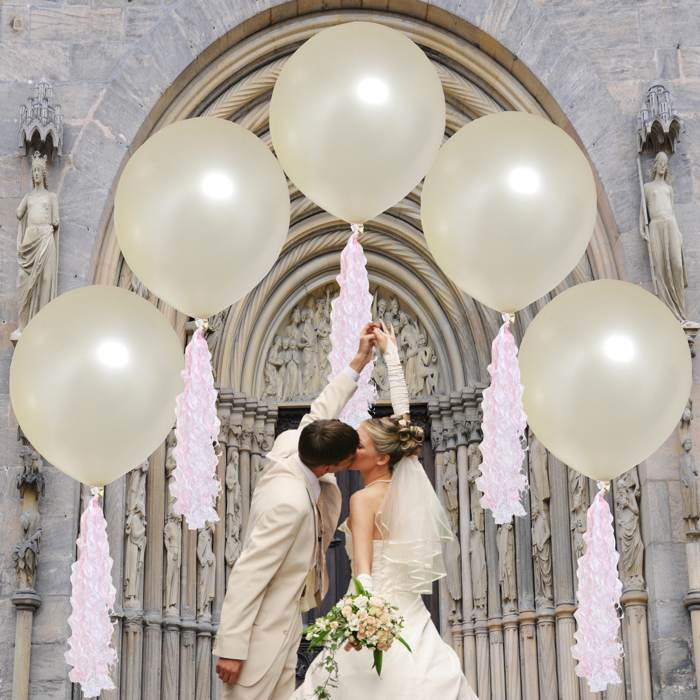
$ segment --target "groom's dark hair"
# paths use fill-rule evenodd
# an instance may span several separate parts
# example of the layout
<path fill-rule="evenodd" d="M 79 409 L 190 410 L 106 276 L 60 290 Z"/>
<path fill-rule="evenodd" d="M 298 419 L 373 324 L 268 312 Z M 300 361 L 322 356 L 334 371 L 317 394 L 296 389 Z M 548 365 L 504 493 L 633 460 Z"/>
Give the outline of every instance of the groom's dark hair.
<path fill-rule="evenodd" d="M 336 465 L 354 456 L 359 446 L 359 436 L 354 428 L 338 420 L 331 420 L 321 419 L 311 423 L 302 430 L 299 441 L 299 456 L 303 464 L 310 469 L 326 465 Z"/>

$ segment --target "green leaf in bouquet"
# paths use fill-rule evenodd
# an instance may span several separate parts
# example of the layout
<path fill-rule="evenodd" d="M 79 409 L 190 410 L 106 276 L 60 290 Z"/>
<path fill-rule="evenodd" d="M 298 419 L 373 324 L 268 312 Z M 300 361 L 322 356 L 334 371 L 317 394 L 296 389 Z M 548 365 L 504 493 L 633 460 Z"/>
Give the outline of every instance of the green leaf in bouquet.
<path fill-rule="evenodd" d="M 360 581 L 355 577 L 351 577 L 355 585 L 356 589 L 358 595 L 366 595 L 366 592 Z"/>
<path fill-rule="evenodd" d="M 399 636 L 395 638 L 408 649 L 408 651 L 412 653 L 412 651 L 408 643 L 400 636 Z"/>
<path fill-rule="evenodd" d="M 374 663 L 372 668 L 376 668 L 378 676 L 381 676 L 382 665 L 383 661 L 383 651 L 375 649 L 373 653 L 374 657 Z"/>

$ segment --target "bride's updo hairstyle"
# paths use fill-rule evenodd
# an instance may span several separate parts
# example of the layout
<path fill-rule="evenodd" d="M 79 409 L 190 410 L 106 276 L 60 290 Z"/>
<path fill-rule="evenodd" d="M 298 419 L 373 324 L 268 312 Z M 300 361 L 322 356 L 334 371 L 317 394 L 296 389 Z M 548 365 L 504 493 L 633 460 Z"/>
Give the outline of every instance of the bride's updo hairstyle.
<path fill-rule="evenodd" d="M 420 453 L 424 439 L 424 433 L 423 429 L 400 417 L 394 416 L 388 418 L 375 418 L 366 420 L 361 423 L 362 427 L 367 431 L 373 442 L 377 453 L 383 455 L 389 455 L 388 468 L 392 474 L 397 463 L 404 457 L 416 456 Z"/>

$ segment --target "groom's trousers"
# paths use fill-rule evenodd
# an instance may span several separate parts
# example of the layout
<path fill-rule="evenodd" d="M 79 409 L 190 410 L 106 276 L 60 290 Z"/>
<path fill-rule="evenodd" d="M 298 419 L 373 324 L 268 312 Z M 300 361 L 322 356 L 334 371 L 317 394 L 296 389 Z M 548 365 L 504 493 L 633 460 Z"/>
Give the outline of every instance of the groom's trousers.
<path fill-rule="evenodd" d="M 288 637 L 268 672 L 253 686 L 245 687 L 238 684 L 231 685 L 223 684 L 221 700 L 289 700 L 295 691 L 295 686 L 297 658 L 297 651 L 301 638 L 303 626 L 300 615 L 295 625 L 289 632 Z"/>

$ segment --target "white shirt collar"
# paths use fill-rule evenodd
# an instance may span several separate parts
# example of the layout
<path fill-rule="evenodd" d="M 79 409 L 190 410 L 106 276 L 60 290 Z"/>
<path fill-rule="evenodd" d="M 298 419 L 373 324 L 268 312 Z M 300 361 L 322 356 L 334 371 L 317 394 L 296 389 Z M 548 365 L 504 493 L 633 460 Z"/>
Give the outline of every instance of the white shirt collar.
<path fill-rule="evenodd" d="M 295 456 L 299 464 L 302 468 L 308 479 L 312 488 L 316 502 L 318 502 L 319 497 L 321 493 L 321 485 L 318 477 L 305 465 L 303 463 L 298 453 Z"/>

